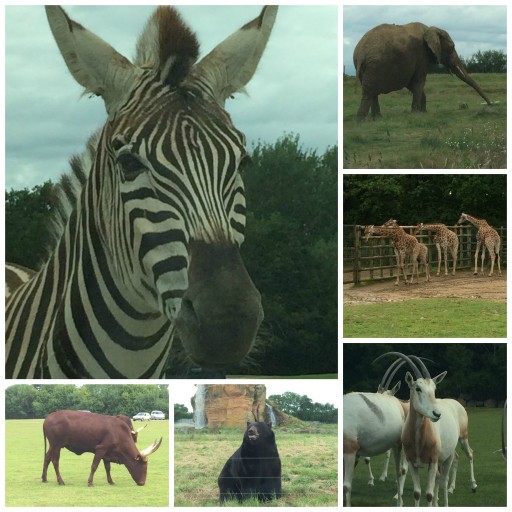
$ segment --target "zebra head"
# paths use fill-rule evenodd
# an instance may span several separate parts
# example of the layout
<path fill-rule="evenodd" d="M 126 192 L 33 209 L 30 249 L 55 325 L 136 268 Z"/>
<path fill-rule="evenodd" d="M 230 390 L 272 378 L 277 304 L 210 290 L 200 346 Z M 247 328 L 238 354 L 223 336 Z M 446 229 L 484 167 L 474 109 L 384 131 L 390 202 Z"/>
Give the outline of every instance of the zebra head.
<path fill-rule="evenodd" d="M 220 367 L 240 361 L 250 350 L 263 315 L 260 296 L 245 268 L 238 250 L 244 239 L 245 221 L 245 196 L 240 170 L 247 160 L 244 135 L 234 127 L 224 108 L 225 100 L 245 86 L 253 76 L 274 24 L 277 7 L 264 7 L 260 15 L 228 38 L 196 64 L 199 48 L 196 38 L 173 8 L 158 6 L 139 38 L 133 63 L 68 16 L 61 7 L 46 7 L 50 27 L 71 74 L 86 90 L 103 98 L 109 117 L 100 135 L 95 159 L 79 202 L 91 212 L 87 221 L 93 245 L 122 293 L 140 314 L 161 316 L 164 321 L 175 325 L 186 352 L 196 363 L 205 367 Z"/>

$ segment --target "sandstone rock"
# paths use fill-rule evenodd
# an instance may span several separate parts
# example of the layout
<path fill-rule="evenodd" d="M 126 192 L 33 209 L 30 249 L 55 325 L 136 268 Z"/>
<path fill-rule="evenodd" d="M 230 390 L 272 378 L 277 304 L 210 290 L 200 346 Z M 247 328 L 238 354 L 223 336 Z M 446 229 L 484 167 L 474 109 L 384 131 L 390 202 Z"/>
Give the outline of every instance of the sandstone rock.
<path fill-rule="evenodd" d="M 205 402 L 204 408 L 208 427 L 229 426 L 245 427 L 248 421 L 267 421 L 265 400 L 266 398 L 266 389 L 265 385 L 222 385 L 212 384 L 206 385 Z M 192 400 L 192 404 L 195 411 L 195 400 Z"/>

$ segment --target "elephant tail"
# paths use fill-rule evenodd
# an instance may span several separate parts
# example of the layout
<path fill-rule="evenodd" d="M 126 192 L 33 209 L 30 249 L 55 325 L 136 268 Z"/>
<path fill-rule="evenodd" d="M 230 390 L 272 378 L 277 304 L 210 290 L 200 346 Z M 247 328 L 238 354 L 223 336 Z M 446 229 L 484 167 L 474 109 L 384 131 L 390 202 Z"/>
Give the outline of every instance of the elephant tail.
<path fill-rule="evenodd" d="M 356 72 L 356 76 L 360 83 L 362 84 L 363 80 L 363 77 L 366 66 L 364 62 L 355 62 Z"/>

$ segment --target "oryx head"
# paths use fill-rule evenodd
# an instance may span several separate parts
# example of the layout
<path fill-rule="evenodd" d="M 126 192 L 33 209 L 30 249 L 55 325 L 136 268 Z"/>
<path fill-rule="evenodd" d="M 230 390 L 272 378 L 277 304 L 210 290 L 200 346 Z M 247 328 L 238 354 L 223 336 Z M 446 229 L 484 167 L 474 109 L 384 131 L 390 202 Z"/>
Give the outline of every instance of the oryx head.
<path fill-rule="evenodd" d="M 441 416 L 435 395 L 436 386 L 443 380 L 447 373 L 446 371 L 433 378 L 430 375 L 428 370 L 421 359 L 416 356 L 407 356 L 398 352 L 389 352 L 376 359 L 388 355 L 393 355 L 399 358 L 394 364 L 390 366 L 391 371 L 391 378 L 402 364 L 407 363 L 414 374 L 414 376 L 408 371 L 405 378 L 410 390 L 410 401 L 411 405 L 417 413 L 435 422 L 439 420 Z"/>

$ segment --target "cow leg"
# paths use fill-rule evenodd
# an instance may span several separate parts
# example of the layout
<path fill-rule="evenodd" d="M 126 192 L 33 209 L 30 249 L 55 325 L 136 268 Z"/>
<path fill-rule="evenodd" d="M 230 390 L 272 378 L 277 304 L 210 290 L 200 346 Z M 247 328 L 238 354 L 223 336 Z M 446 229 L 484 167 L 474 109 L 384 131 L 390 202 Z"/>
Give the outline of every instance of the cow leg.
<path fill-rule="evenodd" d="M 106 472 L 107 478 L 107 480 L 110 485 L 114 485 L 114 483 L 111 477 L 111 472 L 110 474 L 111 466 L 110 461 L 103 459 L 104 464 Z"/>
<path fill-rule="evenodd" d="M 47 483 L 47 470 L 52 458 L 51 453 L 51 447 L 46 454 L 45 453 L 43 468 L 42 477 L 42 481 L 43 483 Z"/>
<path fill-rule="evenodd" d="M 95 454 L 92 465 L 91 466 L 91 471 L 88 480 L 88 486 L 91 487 L 93 486 L 93 480 L 95 471 L 96 471 L 99 464 L 103 457 L 103 454 Z"/>
<path fill-rule="evenodd" d="M 51 452 L 51 458 L 57 478 L 58 484 L 61 485 L 65 485 L 63 480 L 60 474 L 59 468 L 60 452 L 60 448 Z"/>

